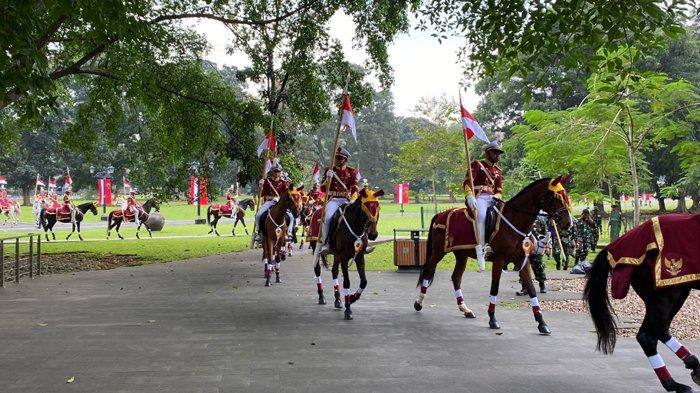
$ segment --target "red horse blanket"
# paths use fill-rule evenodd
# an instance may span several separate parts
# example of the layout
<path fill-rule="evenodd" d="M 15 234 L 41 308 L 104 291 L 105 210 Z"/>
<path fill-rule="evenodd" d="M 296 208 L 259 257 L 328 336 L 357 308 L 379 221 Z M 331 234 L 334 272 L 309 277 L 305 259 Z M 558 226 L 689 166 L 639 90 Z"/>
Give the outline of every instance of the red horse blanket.
<path fill-rule="evenodd" d="M 220 216 L 231 216 L 233 212 L 231 207 L 227 204 L 222 204 L 216 203 L 211 205 L 211 211 L 219 211 Z M 237 214 L 237 209 L 236 212 Z"/>
<path fill-rule="evenodd" d="M 464 249 L 473 249 L 477 244 L 476 237 L 474 231 L 474 220 L 473 213 L 466 208 L 453 208 L 440 213 L 439 212 L 431 228 L 445 229 L 445 240 L 444 251 L 447 252 Z M 499 230 L 501 219 L 499 215 L 496 220 L 495 225 L 489 239 L 490 241 Z M 498 208 L 502 211 L 504 206 L 502 203 Z"/>
<path fill-rule="evenodd" d="M 633 267 L 642 264 L 646 260 L 650 265 L 653 272 L 655 287 L 659 288 L 682 284 L 700 280 L 700 215 L 680 214 L 671 214 L 655 217 L 627 233 L 607 246 L 608 256 L 608 261 L 613 269 L 611 289 L 612 296 L 617 299 L 623 298 L 628 294 Z M 646 258 L 649 251 L 656 252 L 656 258 Z"/>

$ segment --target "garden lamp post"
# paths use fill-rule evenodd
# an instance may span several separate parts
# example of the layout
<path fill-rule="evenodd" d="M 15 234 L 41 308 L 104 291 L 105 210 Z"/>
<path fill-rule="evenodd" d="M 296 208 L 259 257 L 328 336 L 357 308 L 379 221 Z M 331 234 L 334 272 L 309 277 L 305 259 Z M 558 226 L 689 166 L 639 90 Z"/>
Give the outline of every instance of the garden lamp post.
<path fill-rule="evenodd" d="M 194 222 L 196 224 L 205 224 L 207 220 L 201 217 L 201 205 L 200 201 L 201 193 L 200 185 L 199 172 L 200 163 L 197 161 L 193 161 L 190 165 L 190 169 L 192 174 L 194 178 L 194 184 L 196 191 L 193 196 L 195 198 L 195 202 L 197 206 L 197 217 Z"/>

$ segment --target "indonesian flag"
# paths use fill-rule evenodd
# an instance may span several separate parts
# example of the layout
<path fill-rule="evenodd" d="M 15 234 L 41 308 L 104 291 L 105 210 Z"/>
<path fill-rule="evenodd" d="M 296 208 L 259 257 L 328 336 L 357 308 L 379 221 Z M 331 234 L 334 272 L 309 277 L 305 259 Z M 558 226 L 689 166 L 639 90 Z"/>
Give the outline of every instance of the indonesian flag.
<path fill-rule="evenodd" d="M 356 180 L 359 182 L 361 180 L 362 176 L 359 168 L 357 168 L 356 176 Z"/>
<path fill-rule="evenodd" d="M 268 149 L 273 152 L 276 152 L 276 141 L 273 130 L 271 128 L 268 134 L 261 142 L 258 147 L 256 151 L 258 157 L 260 157 L 264 150 Z"/>
<path fill-rule="evenodd" d="M 0 176 L 0 185 L 5 185 L 9 184 L 7 182 L 6 176 Z"/>
<path fill-rule="evenodd" d="M 468 112 L 460 102 L 461 118 L 463 129 L 466 136 L 468 140 L 472 139 L 475 136 L 486 143 L 491 143 L 476 119 L 470 112 Z"/>
<path fill-rule="evenodd" d="M 52 177 L 49 178 L 49 182 L 48 186 L 50 189 L 54 188 L 55 190 L 56 186 L 56 178 L 52 176 Z"/>
<path fill-rule="evenodd" d="M 198 179 L 194 176 L 190 176 L 189 181 L 189 187 L 188 204 L 192 204 L 196 203 L 196 199 L 199 195 L 199 184 Z"/>
<path fill-rule="evenodd" d="M 65 175 L 64 176 L 64 187 L 68 189 L 72 188 L 72 179 L 69 173 Z"/>
<path fill-rule="evenodd" d="M 40 175 L 37 174 L 36 181 L 36 186 L 43 186 L 45 187 L 46 185 L 43 179 Z"/>
<path fill-rule="evenodd" d="M 313 175 L 313 178 L 316 183 L 320 182 L 320 167 L 318 161 L 316 161 L 312 171 Z"/>
<path fill-rule="evenodd" d="M 131 187 L 129 180 L 124 177 L 123 178 L 123 188 L 126 189 L 130 189 Z"/>
<path fill-rule="evenodd" d="M 349 99 L 349 95 L 345 94 L 343 98 L 342 114 L 341 121 L 341 125 L 349 128 L 352 135 L 355 141 L 357 142 L 357 136 L 355 122 L 353 113 L 351 103 Z"/>

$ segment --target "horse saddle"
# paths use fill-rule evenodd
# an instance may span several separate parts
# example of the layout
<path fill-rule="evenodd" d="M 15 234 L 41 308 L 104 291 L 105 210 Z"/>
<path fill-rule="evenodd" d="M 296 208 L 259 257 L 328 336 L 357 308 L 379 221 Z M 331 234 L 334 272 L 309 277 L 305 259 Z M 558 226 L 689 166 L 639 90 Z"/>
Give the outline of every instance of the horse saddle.
<path fill-rule="evenodd" d="M 135 213 L 134 213 L 129 210 L 128 209 L 125 213 L 123 210 L 117 210 L 113 213 L 113 217 L 116 218 L 122 217 L 124 222 L 134 222 L 135 220 Z"/>
<path fill-rule="evenodd" d="M 342 220 L 342 216 L 345 212 L 349 204 L 342 204 L 339 208 L 334 214 L 331 219 L 329 227 L 330 231 L 328 239 L 328 244 L 330 249 L 333 250 L 332 244 L 335 244 L 335 237 L 341 224 Z"/>
<path fill-rule="evenodd" d="M 235 204 L 233 208 L 227 204 L 217 204 L 219 205 L 214 204 L 213 206 L 212 204 L 212 211 L 216 211 L 218 210 L 220 215 L 232 215 L 238 212 L 239 208 Z"/>

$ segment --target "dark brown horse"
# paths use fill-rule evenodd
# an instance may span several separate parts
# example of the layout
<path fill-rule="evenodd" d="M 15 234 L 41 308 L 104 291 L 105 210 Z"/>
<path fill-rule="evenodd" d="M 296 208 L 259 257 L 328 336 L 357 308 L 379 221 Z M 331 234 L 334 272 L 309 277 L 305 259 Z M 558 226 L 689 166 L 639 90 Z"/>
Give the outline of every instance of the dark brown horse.
<path fill-rule="evenodd" d="M 218 222 L 222 217 L 229 218 L 235 218 L 231 234 L 235 236 L 235 229 L 239 221 L 241 222 L 247 235 L 249 234 L 247 228 L 244 217 L 245 217 L 245 209 L 254 210 L 255 208 L 255 203 L 252 198 L 247 198 L 239 202 L 235 213 L 229 209 L 226 204 L 215 203 L 208 206 L 207 211 L 207 223 L 211 228 L 209 232 L 210 235 L 213 231 L 217 236 L 221 235 L 218 233 L 217 226 Z"/>
<path fill-rule="evenodd" d="M 94 215 L 97 215 L 97 209 L 94 203 L 88 202 L 79 205 L 75 207 L 74 221 L 73 221 L 70 213 L 64 213 L 61 209 L 49 211 L 43 208 L 40 212 L 40 223 L 45 232 L 45 237 L 47 241 L 49 241 L 48 232 L 51 232 L 53 240 L 56 239 L 53 228 L 57 222 L 72 224 L 72 231 L 67 235 L 66 240 L 68 240 L 77 229 L 78 236 L 81 241 L 83 240 L 80 226 L 85 214 L 89 211 Z"/>
<path fill-rule="evenodd" d="M 268 210 L 264 217 L 265 221 L 264 236 L 262 241 L 263 255 L 263 259 L 265 266 L 265 286 L 270 286 L 272 272 L 274 269 L 276 276 L 275 283 L 280 283 L 280 264 L 282 257 L 281 249 L 283 250 L 286 243 L 288 225 L 287 220 L 287 211 L 291 210 L 295 211 L 297 215 L 301 206 L 301 191 L 303 186 L 297 188 L 290 184 L 289 188 L 280 196 L 280 200 Z"/>
<path fill-rule="evenodd" d="M 523 240 L 528 237 L 539 212 L 544 209 L 560 228 L 569 228 L 571 224 L 570 205 L 564 186 L 569 179 L 560 177 L 553 179 L 540 179 L 530 184 L 510 200 L 504 203 L 499 229 L 491 236 L 490 245 L 493 252 L 487 259 L 493 263 L 488 311 L 490 329 L 501 329 L 495 317 L 495 309 L 501 275 L 504 267 L 508 262 L 515 261 L 517 267 L 524 259 Z M 437 265 L 446 254 L 445 250 L 446 228 L 434 225 L 439 216 L 445 212 L 433 217 L 429 231 L 427 242 L 426 262 L 419 277 L 418 284 L 420 291 L 413 307 L 419 312 L 422 308 L 422 304 L 428 288 L 434 277 Z M 474 313 L 465 305 L 461 288 L 462 276 L 465 270 L 468 257 L 476 258 L 474 247 L 452 251 L 457 261 L 452 276 L 452 280 L 459 310 L 466 318 L 475 318 Z M 529 288 L 531 306 L 541 334 L 552 333 L 543 318 L 528 268 L 521 268 L 519 272 L 522 281 Z"/>
<path fill-rule="evenodd" d="M 663 343 L 682 360 L 686 368 L 691 370 L 691 377 L 696 384 L 700 385 L 700 361 L 668 331 L 674 317 L 682 307 L 692 289 L 700 289 L 700 280 L 690 279 L 675 272 L 677 283 L 656 289 L 654 275 L 662 273 L 652 271 L 652 267 L 662 263 L 656 259 L 660 250 L 651 248 L 646 244 L 641 244 L 640 253 L 642 261 L 637 266 L 626 267 L 632 270 L 628 282 L 645 304 L 645 315 L 636 337 L 656 374 L 666 391 L 683 392 L 693 392 L 691 388 L 674 380 L 657 351 L 658 340 Z M 615 347 L 617 326 L 612 313 L 612 308 L 608 294 L 608 280 L 612 269 L 609 262 L 609 247 L 626 240 L 635 241 L 633 233 L 643 229 L 648 222 L 622 236 L 614 243 L 603 249 L 597 256 L 589 273 L 584 293 L 584 299 L 587 303 L 597 332 L 597 349 L 606 354 L 612 353 Z M 688 231 L 685 236 L 695 245 L 700 244 L 700 231 L 694 229 Z M 658 229 L 664 238 L 683 236 Z M 697 252 L 690 247 L 684 252 L 692 253 Z M 624 298 L 625 293 L 618 296 Z M 664 217 L 681 215 L 669 215 Z"/>
<path fill-rule="evenodd" d="M 353 320 L 351 305 L 359 299 L 367 285 L 364 256 L 369 240 L 374 240 L 378 237 L 377 227 L 380 209 L 379 198 L 384 194 L 383 190 L 374 191 L 368 188 L 361 189 L 356 200 L 338 213 L 337 226 L 331 229 L 329 236 L 330 251 L 334 258 L 332 270 L 336 297 L 335 306 L 340 309 L 340 298 L 338 286 L 338 277 L 339 267 L 343 270 L 343 281 L 344 301 L 345 308 L 344 315 L 345 319 Z M 315 254 L 316 258 L 314 269 L 316 275 L 317 291 L 319 297 L 318 304 L 325 304 L 325 300 L 320 275 L 320 261 L 323 256 Z M 354 260 L 360 280 L 359 288 L 354 294 L 350 295 L 350 283 L 349 268 L 351 260 Z M 315 250 L 316 244 L 312 244 L 312 248 Z"/>
<path fill-rule="evenodd" d="M 134 215 L 128 214 L 125 216 L 122 209 L 116 209 L 109 213 L 108 218 L 107 239 L 110 239 L 111 230 L 114 228 L 119 238 L 124 239 L 122 235 L 119 232 L 122 222 L 135 222 Z M 137 211 L 138 217 L 140 222 L 136 230 L 136 237 L 140 239 L 139 231 L 142 225 L 146 228 L 150 237 L 152 237 L 152 232 L 147 223 L 151 209 L 153 208 L 157 211 L 159 211 L 159 205 L 155 198 L 151 198 L 144 203 Z"/>

